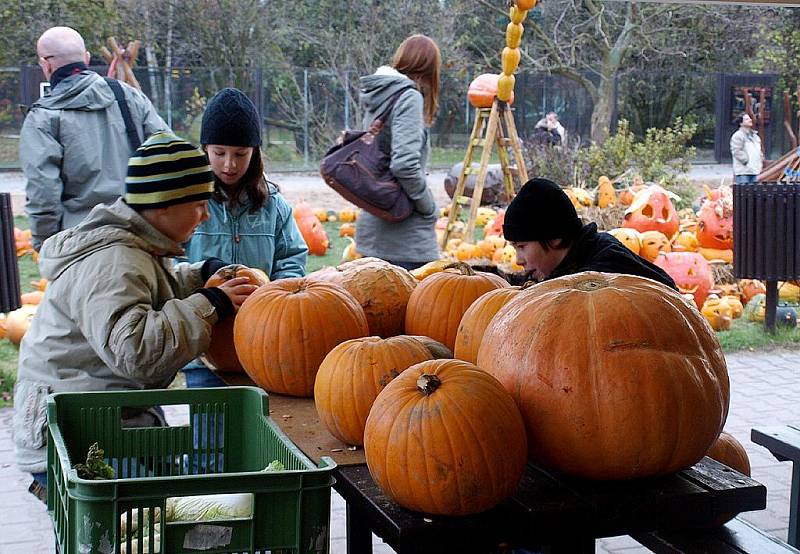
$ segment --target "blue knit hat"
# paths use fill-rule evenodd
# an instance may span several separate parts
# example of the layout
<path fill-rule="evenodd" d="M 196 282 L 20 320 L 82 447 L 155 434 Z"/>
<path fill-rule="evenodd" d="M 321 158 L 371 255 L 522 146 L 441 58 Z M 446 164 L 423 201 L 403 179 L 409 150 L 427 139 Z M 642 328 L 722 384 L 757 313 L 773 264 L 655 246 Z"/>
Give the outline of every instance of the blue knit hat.
<path fill-rule="evenodd" d="M 207 104 L 202 120 L 200 141 L 202 145 L 213 144 L 217 145 L 247 147 L 257 147 L 261 145 L 260 118 L 255 106 L 251 100 L 240 90 L 233 88 L 225 88 L 218 92 Z"/>

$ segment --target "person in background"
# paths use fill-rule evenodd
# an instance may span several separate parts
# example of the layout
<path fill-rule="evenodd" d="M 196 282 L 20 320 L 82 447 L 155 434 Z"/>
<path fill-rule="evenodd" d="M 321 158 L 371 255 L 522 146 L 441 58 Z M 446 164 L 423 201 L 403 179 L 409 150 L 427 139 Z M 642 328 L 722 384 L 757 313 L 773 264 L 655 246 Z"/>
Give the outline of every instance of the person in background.
<path fill-rule="evenodd" d="M 99 203 L 111 204 L 123 194 L 128 159 L 138 144 L 130 145 L 121 108 L 109 83 L 87 67 L 90 57 L 80 33 L 68 27 L 53 27 L 44 32 L 38 40 L 36 48 L 39 66 L 50 83 L 50 92 L 32 105 L 24 121 L 20 135 L 20 163 L 26 179 L 26 212 L 30 219 L 33 246 L 37 251 L 44 240 L 62 230 L 75 226 Z M 138 137 L 139 143 L 153 133 L 169 129 L 144 94 L 121 81 L 119 87 L 130 115 L 130 122 Z"/>
<path fill-rule="evenodd" d="M 551 146 L 563 144 L 565 138 L 566 132 L 563 127 L 558 121 L 558 116 L 553 112 L 548 112 L 545 117 L 541 118 L 537 123 L 531 136 L 531 140 L 536 144 Z"/>
<path fill-rule="evenodd" d="M 755 183 L 758 174 L 762 172 L 764 159 L 760 137 L 754 127 L 754 122 L 748 114 L 742 113 L 736 118 L 735 123 L 740 127 L 732 135 L 730 141 L 730 149 L 733 161 L 734 181 L 738 184 Z"/>
<path fill-rule="evenodd" d="M 439 252 L 435 231 L 436 207 L 433 195 L 426 181 L 425 169 L 429 151 L 429 129 L 437 111 L 439 95 L 441 56 L 437 44 L 428 36 L 414 35 L 405 39 L 395 52 L 391 66 L 380 66 L 373 75 L 361 77 L 361 102 L 365 108 L 364 128 L 368 128 L 372 121 L 383 112 L 396 94 L 400 93 L 378 139 L 381 150 L 390 155 L 390 171 L 414 203 L 415 211 L 406 219 L 399 222 L 389 222 L 362 210 L 356 224 L 356 245 L 361 254 L 380 258 L 407 269 L 413 269 L 438 258 Z"/>
<path fill-rule="evenodd" d="M 208 103 L 202 119 L 200 142 L 209 160 L 214 176 L 214 191 L 209 203 L 209 218 L 199 225 L 186 246 L 186 257 L 191 263 L 213 258 L 221 259 L 224 264 L 239 264 L 263 270 L 271 280 L 304 276 L 308 248 L 294 220 L 291 208 L 274 184 L 266 182 L 260 146 L 262 141 L 258 113 L 252 101 L 239 89 L 225 88 L 217 93 Z M 188 386 L 224 386 L 224 382 L 198 361 L 184 368 Z"/>
<path fill-rule="evenodd" d="M 207 349 L 213 324 L 234 314 L 255 287 L 244 278 L 231 279 L 218 287 L 202 288 L 212 271 L 211 262 L 174 264 L 173 258 L 184 253 L 181 245 L 208 216 L 207 201 L 213 190 L 213 175 L 201 150 L 169 133 L 158 133 L 147 139 L 130 159 L 124 198 L 110 205 L 97 205 L 83 222 L 46 240 L 41 249 L 40 272 L 50 282 L 20 349 L 18 375 L 14 396 L 14 437 L 16 462 L 22 470 L 33 474 L 32 492 L 40 497 L 47 485 L 46 410 L 47 395 L 60 392 L 141 390 L 167 387 L 184 365 Z M 164 426 L 163 412 L 157 407 L 123 411 L 125 427 Z"/>
<path fill-rule="evenodd" d="M 504 236 L 516 249 L 516 263 L 524 268 L 534 280 L 541 281 L 585 271 L 595 271 L 635 275 L 652 279 L 677 290 L 675 283 L 664 270 L 635 254 L 610 234 L 598 231 L 595 223 L 583 225 L 570 199 L 557 184 L 546 179 L 536 178 L 528 181 L 511 202 L 505 214 L 503 228 Z"/>
<path fill-rule="evenodd" d="M 551 111 L 547 113 L 545 118 L 548 126 L 550 129 L 554 129 L 559 135 L 561 144 L 566 144 L 566 131 L 562 124 L 560 123 L 558 113 Z"/>

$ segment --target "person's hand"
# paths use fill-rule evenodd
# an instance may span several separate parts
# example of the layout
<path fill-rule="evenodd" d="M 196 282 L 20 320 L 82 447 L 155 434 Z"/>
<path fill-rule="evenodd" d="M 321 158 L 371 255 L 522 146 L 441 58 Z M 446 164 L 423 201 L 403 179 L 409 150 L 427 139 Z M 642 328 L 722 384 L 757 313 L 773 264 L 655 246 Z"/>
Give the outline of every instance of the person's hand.
<path fill-rule="evenodd" d="M 246 277 L 237 277 L 224 282 L 216 287 L 222 290 L 231 301 L 237 313 L 241 305 L 247 298 L 251 294 L 259 287 L 249 283 L 249 279 Z"/>

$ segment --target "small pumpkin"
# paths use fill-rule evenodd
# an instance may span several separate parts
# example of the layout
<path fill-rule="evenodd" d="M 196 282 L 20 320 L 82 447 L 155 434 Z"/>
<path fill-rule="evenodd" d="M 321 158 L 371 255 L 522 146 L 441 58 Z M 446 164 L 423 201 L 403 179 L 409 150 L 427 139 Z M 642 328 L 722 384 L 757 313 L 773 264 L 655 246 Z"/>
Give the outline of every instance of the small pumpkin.
<path fill-rule="evenodd" d="M 650 231 L 640 232 L 640 248 L 639 255 L 652 263 L 658 258 L 659 254 L 671 252 L 671 245 L 666 235 L 659 231 Z"/>
<path fill-rule="evenodd" d="M 234 326 L 234 342 L 240 362 L 251 379 L 267 391 L 294 396 L 310 397 L 313 393 L 314 382 L 320 363 L 335 346 L 349 339 L 368 336 L 369 328 L 364 310 L 355 298 L 340 285 L 301 278 L 289 278 L 271 282 L 259 288 L 245 300 L 236 316 Z"/>
<path fill-rule="evenodd" d="M 338 216 L 339 220 L 345 223 L 350 223 L 355 222 L 357 218 L 357 214 L 355 210 L 351 209 L 344 209 L 339 211 Z"/>
<path fill-rule="evenodd" d="M 759 294 L 766 294 L 766 287 L 763 281 L 746 279 L 739 281 L 743 304 L 748 304 L 753 297 Z"/>
<path fill-rule="evenodd" d="M 469 265 L 462 262 L 455 262 L 452 266 L 421 281 L 411 294 L 406 309 L 405 330 L 406 334 L 428 336 L 442 343 L 452 350 L 455 344 L 455 339 L 462 316 L 473 302 L 483 294 L 491 290 L 510 286 L 506 281 L 497 275 L 483 272 L 475 272 Z"/>
<path fill-rule="evenodd" d="M 21 299 L 21 304 L 25 304 L 38 305 L 40 304 L 44 294 L 41 290 L 38 290 L 30 292 L 21 294 L 20 301 Z"/>
<path fill-rule="evenodd" d="M 509 12 L 509 19 L 514 23 L 522 23 L 527 15 L 527 10 L 523 10 L 519 9 L 516 5 L 511 5 Z"/>
<path fill-rule="evenodd" d="M 726 295 L 722 298 L 724 298 L 730 307 L 731 309 L 733 319 L 736 319 L 742 316 L 743 312 L 743 306 L 738 296 L 732 295 Z"/>
<path fill-rule="evenodd" d="M 496 215 L 492 220 L 488 221 L 484 229 L 484 237 L 492 236 L 494 235 L 499 236 L 503 236 L 503 225 L 505 213 L 505 210 L 499 210 Z"/>
<path fill-rule="evenodd" d="M 733 312 L 731 307 L 725 298 L 720 298 L 715 295 L 710 295 L 703 304 L 701 312 L 711 326 L 716 331 L 724 331 L 730 329 L 733 317 Z"/>
<path fill-rule="evenodd" d="M 678 235 L 673 242 L 672 246 L 672 250 L 678 252 L 696 252 L 699 248 L 699 243 L 695 233 L 688 231 L 680 231 Z"/>
<path fill-rule="evenodd" d="M 328 220 L 328 214 L 326 210 L 320 208 L 316 208 L 312 210 L 314 214 L 321 223 L 327 222 Z"/>
<path fill-rule="evenodd" d="M 364 436 L 366 462 L 373 479 L 384 492 L 398 504 L 408 509 L 425 513 L 456 516 L 484 512 L 514 493 L 524 472 L 527 460 L 527 448 L 524 423 L 514 401 L 498 381 L 472 364 L 459 360 L 430 360 L 411 366 L 390 382 L 376 398 L 367 420 Z"/>
<path fill-rule="evenodd" d="M 606 208 L 617 204 L 617 195 L 613 185 L 609 178 L 606 176 L 601 176 L 598 181 L 597 201 L 600 208 Z"/>
<path fill-rule="evenodd" d="M 319 367 L 314 386 L 314 400 L 320 420 L 334 436 L 343 442 L 353 445 L 363 445 L 364 427 L 372 405 L 379 392 L 404 370 L 413 365 L 433 358 L 428 350 L 420 341 L 408 336 L 398 336 L 385 339 L 374 337 L 351 339 L 336 346 L 326 355 Z"/>
<path fill-rule="evenodd" d="M 797 304 L 800 303 L 800 286 L 797 281 L 783 281 L 778 283 L 778 290 L 779 298 L 781 301 L 793 303 Z"/>
<path fill-rule="evenodd" d="M 351 223 L 343 223 L 339 228 L 339 237 L 355 237 L 355 226 Z"/>
<path fill-rule="evenodd" d="M 313 213 L 310 207 L 304 200 L 294 206 L 293 215 L 297 225 L 308 247 L 310 254 L 324 256 L 329 245 L 329 240 L 326 232 L 319 219 Z"/>
<path fill-rule="evenodd" d="M 732 435 L 723 431 L 705 455 L 747 476 L 751 476 L 751 467 L 748 455 L 742 444 Z M 719 526 L 723 525 L 735 517 L 736 513 L 723 515 L 714 522 L 713 526 Z"/>
<path fill-rule="evenodd" d="M 514 23 L 512 22 L 507 25 L 506 32 L 506 46 L 510 48 L 518 48 L 520 45 L 522 36 L 524 31 L 524 26 L 520 23 Z"/>
<path fill-rule="evenodd" d="M 214 368 L 221 371 L 244 372 L 244 369 L 239 361 L 234 344 L 234 327 L 235 317 L 229 317 L 219 322 L 212 327 L 210 344 L 205 354 L 206 359 Z M 256 268 L 250 268 L 243 265 L 234 264 L 223 267 L 208 279 L 205 284 L 206 287 L 216 287 L 236 277 L 246 277 L 249 284 L 261 286 L 269 282 L 269 278 L 264 271 Z"/>
<path fill-rule="evenodd" d="M 355 260 L 364 257 L 357 251 L 357 247 L 355 241 L 352 237 L 346 237 L 349 242 L 347 246 L 343 250 L 341 260 L 343 262 L 347 262 Z"/>
<path fill-rule="evenodd" d="M 715 261 L 729 264 L 733 262 L 733 250 L 731 249 L 724 250 L 702 247 L 702 246 L 697 250 L 709 261 Z"/>
<path fill-rule="evenodd" d="M 607 232 L 614 237 L 635 254 L 640 254 L 641 246 L 641 239 L 639 233 L 635 229 L 627 228 L 615 228 Z"/>
<path fill-rule="evenodd" d="M 452 261 L 447 259 L 439 259 L 427 263 L 420 267 L 410 271 L 411 275 L 416 279 L 420 281 L 432 275 L 441 271 L 452 263 Z"/>
<path fill-rule="evenodd" d="M 761 294 L 757 294 L 751 298 L 749 302 L 745 305 L 744 314 L 748 321 L 762 323 L 765 321 L 766 309 L 766 295 L 762 293 Z"/>
<path fill-rule="evenodd" d="M 720 250 L 729 250 L 733 248 L 733 219 L 732 198 L 730 204 L 724 201 L 724 196 L 715 200 L 709 200 L 703 203 L 698 213 L 697 236 L 700 246 Z"/>
<path fill-rule="evenodd" d="M 456 336 L 454 354 L 456 358 L 473 363 L 477 363 L 477 354 L 486 328 L 498 310 L 519 293 L 521 289 L 516 287 L 505 287 L 492 290 L 482 295 L 470 305 L 462 317 Z"/>
<path fill-rule="evenodd" d="M 25 304 L 18 309 L 8 313 L 5 320 L 5 329 L 6 337 L 9 341 L 18 346 L 26 333 L 30 327 L 38 306 Z"/>
<path fill-rule="evenodd" d="M 515 2 L 516 6 L 519 10 L 526 11 L 533 9 L 537 5 L 537 0 L 516 0 Z"/>
<path fill-rule="evenodd" d="M 482 256 L 482 252 L 481 248 L 474 244 L 466 242 L 461 242 L 458 246 L 455 251 L 455 255 L 457 259 L 461 261 L 465 261 L 471 259 L 479 258 Z"/>
<path fill-rule="evenodd" d="M 510 75 L 514 73 L 518 66 L 521 58 L 521 53 L 519 48 L 513 48 L 505 47 L 502 52 L 501 56 L 502 68 L 502 72 L 505 74 Z"/>

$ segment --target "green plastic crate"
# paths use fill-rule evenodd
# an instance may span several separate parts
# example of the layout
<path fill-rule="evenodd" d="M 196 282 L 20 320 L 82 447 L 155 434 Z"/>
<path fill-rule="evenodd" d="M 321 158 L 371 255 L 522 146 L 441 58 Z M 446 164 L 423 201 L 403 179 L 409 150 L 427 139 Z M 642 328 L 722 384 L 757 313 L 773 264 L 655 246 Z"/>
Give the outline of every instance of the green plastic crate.
<path fill-rule="evenodd" d="M 48 509 L 53 522 L 60 554 L 173 554 L 202 552 L 208 554 L 265 553 L 327 553 L 329 545 L 330 489 L 334 481 L 331 473 L 336 463 L 325 456 L 318 467 L 302 453 L 269 417 L 268 395 L 255 387 L 224 387 L 203 389 L 74 393 L 57 393 L 48 398 Z M 252 493 L 252 517 L 199 522 L 167 522 L 166 498 L 227 493 Z M 168 427 L 122 428 L 122 410 L 169 405 L 189 405 L 189 425 Z M 117 478 L 110 480 L 85 480 L 78 477 L 72 465 L 84 461 L 89 447 L 96 441 L 105 452 L 106 461 L 115 469 Z M 284 464 L 285 471 L 269 472 L 263 469 L 275 459 Z M 122 527 L 130 528 L 139 521 L 141 532 L 122 538 Z"/>

